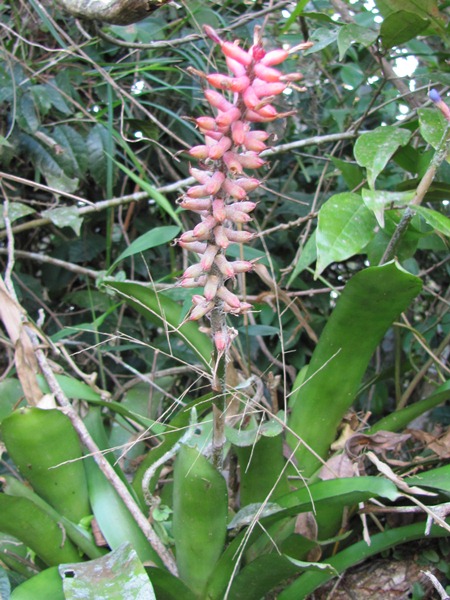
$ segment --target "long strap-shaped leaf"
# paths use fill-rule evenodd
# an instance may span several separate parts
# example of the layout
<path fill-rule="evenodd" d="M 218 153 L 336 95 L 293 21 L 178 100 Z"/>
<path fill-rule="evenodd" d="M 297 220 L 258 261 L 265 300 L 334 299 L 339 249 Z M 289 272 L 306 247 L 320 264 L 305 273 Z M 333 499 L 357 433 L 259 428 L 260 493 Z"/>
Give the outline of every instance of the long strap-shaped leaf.
<path fill-rule="evenodd" d="M 296 382 L 292 399 L 292 411 L 289 423 L 288 441 L 293 449 L 298 445 L 298 436 L 321 457 L 325 459 L 343 416 L 351 405 L 373 353 L 392 323 L 420 291 L 422 286 L 421 280 L 403 269 L 394 261 L 381 266 L 365 269 L 353 277 L 346 286 L 321 336 L 310 362 L 304 383 Z M 306 477 L 311 476 L 320 466 L 320 460 L 302 444 L 295 453 L 299 468 Z"/>

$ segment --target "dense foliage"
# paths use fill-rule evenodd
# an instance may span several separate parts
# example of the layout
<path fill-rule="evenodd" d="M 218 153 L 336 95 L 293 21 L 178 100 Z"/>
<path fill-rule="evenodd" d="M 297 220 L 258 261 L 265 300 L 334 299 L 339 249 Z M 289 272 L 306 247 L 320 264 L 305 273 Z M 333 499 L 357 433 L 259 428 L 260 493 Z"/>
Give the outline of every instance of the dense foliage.
<path fill-rule="evenodd" d="M 403 560 L 405 541 L 417 540 L 409 555 L 446 585 L 449 481 L 449 338 L 449 110 L 446 103 L 450 82 L 448 5 L 437 0 L 225 1 L 188 0 L 164 4 L 140 22 L 124 26 L 73 18 L 52 1 L 0 2 L 0 186 L 4 208 L 0 217 L 0 319 L 3 323 L 0 392 L 3 491 L 0 495 L 0 596 L 81 598 L 83 593 L 164 598 L 302 598 L 367 557 L 380 553 Z M 191 147 L 204 143 L 196 118 L 210 115 L 202 73 L 228 72 L 225 58 L 203 32 L 204 24 L 248 50 L 258 29 L 266 50 L 313 42 L 310 48 L 292 52 L 280 69 L 304 74 L 273 101 L 278 111 L 291 116 L 261 124 L 269 134 L 258 175 L 263 184 L 251 192 L 253 222 L 236 225 L 255 234 L 249 243 L 229 247 L 228 259 L 255 261 L 254 272 L 238 274 L 233 292 L 254 309 L 228 320 L 237 333 L 222 369 L 226 387 L 219 399 L 227 404 L 223 473 L 211 465 L 211 438 L 220 402 L 211 392 L 219 366 L 208 332 L 209 321 L 189 321 L 192 299 L 200 290 L 178 285 L 183 272 L 195 260 L 173 241 L 198 223 L 177 201 L 193 184 Z M 408 583 L 415 598 L 425 598 L 427 584 L 417 570 Z M 92 573 L 90 560 L 97 561 L 104 579 Z M 371 597 L 388 597 L 389 584 Z"/>

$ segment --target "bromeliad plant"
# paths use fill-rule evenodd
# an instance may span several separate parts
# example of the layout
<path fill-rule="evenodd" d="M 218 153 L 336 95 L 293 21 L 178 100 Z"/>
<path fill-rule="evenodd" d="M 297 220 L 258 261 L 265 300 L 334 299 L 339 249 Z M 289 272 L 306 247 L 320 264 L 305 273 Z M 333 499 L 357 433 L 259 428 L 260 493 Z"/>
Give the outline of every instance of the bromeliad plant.
<path fill-rule="evenodd" d="M 185 404 L 183 398 L 177 399 L 180 409 L 164 423 L 139 413 L 131 402 L 111 402 L 93 385 L 53 373 L 35 336 L 30 336 L 46 384 L 18 360 L 16 365 L 30 405 L 40 389 L 51 391 L 64 410 L 23 407 L 2 418 L 1 436 L 12 464 L 21 477 L 3 476 L 0 500 L 3 564 L 27 579 L 10 596 L 15 600 L 43 597 L 66 598 L 113 596 L 179 600 L 260 599 L 277 587 L 280 600 L 304 599 L 322 583 L 364 558 L 425 535 L 424 522 L 381 531 L 362 542 L 356 518 L 342 536 L 343 516 L 354 514 L 360 504 L 376 498 L 381 502 L 419 504 L 430 518 L 429 537 L 448 536 L 448 525 L 440 515 L 450 490 L 448 465 L 403 480 L 369 451 L 370 467 L 358 455 L 358 447 L 388 451 L 405 439 L 394 436 L 416 416 L 450 398 L 448 381 L 427 398 L 384 419 L 355 441 L 350 430 L 334 447 L 343 420 L 358 394 L 372 355 L 388 329 L 421 291 L 422 281 L 393 260 L 361 270 L 345 286 L 313 352 L 309 365 L 298 373 L 291 389 L 283 389 L 287 410 L 273 413 L 258 372 L 244 381 L 227 376 L 227 366 L 232 366 L 230 349 L 236 334 L 228 319 L 252 310 L 236 286 L 239 275 L 255 268 L 252 260 L 232 260 L 228 254 L 231 245 L 249 243 L 254 234 L 247 228 L 256 205 L 248 195 L 261 184 L 252 172 L 265 164 L 260 155 L 270 138 L 263 125 L 290 115 L 275 109 L 276 99 L 301 76 L 283 74 L 280 64 L 300 48 L 264 51 L 258 29 L 249 50 L 223 39 L 210 26 L 204 30 L 224 54 L 229 74 L 193 72 L 211 86 L 203 93 L 214 114 L 194 119 L 205 141 L 189 151 L 198 164 L 189 170 L 196 182 L 179 200 L 180 207 L 199 215 L 200 222 L 181 235 L 177 244 L 197 256 L 181 277 L 179 287 L 196 291 L 187 319 L 174 299 L 137 283 L 109 280 L 105 284 L 160 327 L 189 344 L 201 365 L 198 372 L 212 383 L 212 392 Z M 397 127 L 361 134 L 355 146 L 355 158 L 366 170 L 370 189 L 333 195 L 320 209 L 316 235 L 317 277 L 328 264 L 362 252 L 391 203 L 401 198 L 400 211 L 413 210 L 444 234 L 448 224 L 423 207 L 418 192 L 405 210 L 406 195 L 379 199 L 374 182 L 395 151 L 408 142 L 410 132 Z M 119 422 L 149 431 L 158 443 L 146 450 L 130 484 L 119 465 L 100 460 L 111 444 L 101 412 L 105 407 Z M 434 111 L 421 114 L 422 130 L 436 148 L 434 171 L 447 154 L 448 127 L 441 124 L 437 141 Z M 26 350 L 17 302 L 1 287 L 3 304 L 18 322 L 7 330 L 19 353 Z M 66 396 L 90 403 L 83 425 Z M 210 338 L 199 331 L 198 320 L 209 324 Z M 237 410 L 228 399 L 242 403 Z M 212 461 L 208 450 L 213 435 Z M 29 561 L 28 548 L 37 558 Z"/>

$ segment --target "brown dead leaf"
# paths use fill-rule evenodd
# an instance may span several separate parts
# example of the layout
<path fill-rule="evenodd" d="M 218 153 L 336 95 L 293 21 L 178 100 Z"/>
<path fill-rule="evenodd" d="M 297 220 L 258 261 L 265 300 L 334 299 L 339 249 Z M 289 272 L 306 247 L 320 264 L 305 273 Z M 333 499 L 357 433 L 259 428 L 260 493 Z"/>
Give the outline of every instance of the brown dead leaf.
<path fill-rule="evenodd" d="M 411 438 L 411 433 L 399 434 L 387 431 L 379 431 L 370 435 L 360 433 L 356 433 L 347 440 L 345 447 L 347 454 L 352 457 L 358 456 L 362 451 L 369 450 L 380 453 L 390 450 L 395 450 L 399 446 Z"/>
<path fill-rule="evenodd" d="M 24 328 L 25 311 L 10 294 L 3 280 L 0 275 L 0 318 L 15 349 L 15 363 L 18 377 L 22 386 L 25 397 L 28 404 L 35 406 L 43 395 L 37 382 L 36 374 L 38 370 L 37 363 L 32 343 Z"/>
<path fill-rule="evenodd" d="M 432 434 L 421 430 L 410 430 L 410 435 L 425 445 L 425 447 L 433 452 L 442 459 L 446 459 L 450 458 L 450 428 L 448 428 L 442 435 L 438 436 Z"/>
<path fill-rule="evenodd" d="M 355 471 L 353 463 L 347 454 L 341 453 L 333 456 L 327 460 L 320 470 L 318 476 L 322 480 L 328 480 L 336 478 L 353 477 L 355 476 Z"/>

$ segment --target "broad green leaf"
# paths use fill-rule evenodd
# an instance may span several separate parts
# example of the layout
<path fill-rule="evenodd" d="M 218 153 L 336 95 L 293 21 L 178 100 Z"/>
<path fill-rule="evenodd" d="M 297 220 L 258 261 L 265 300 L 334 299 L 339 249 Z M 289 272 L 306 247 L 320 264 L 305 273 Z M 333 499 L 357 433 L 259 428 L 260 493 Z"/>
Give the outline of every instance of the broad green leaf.
<path fill-rule="evenodd" d="M 65 536 L 60 524 L 56 519 L 52 519 L 48 514 L 29 499 L 11 496 L 0 492 L 0 531 L 16 537 L 30 548 L 47 566 L 53 566 L 63 562 L 67 562 L 79 560 L 79 551 L 71 541 Z"/>
<path fill-rule="evenodd" d="M 409 485 L 430 488 L 450 494 L 450 465 L 448 464 L 443 466 L 420 473 L 420 474 L 411 476 L 405 479 L 405 482 Z"/>
<path fill-rule="evenodd" d="M 52 132 L 52 137 L 58 144 L 60 148 L 57 155 L 57 162 L 62 168 L 66 176 L 73 178 L 82 178 L 86 171 L 88 163 L 88 158 L 87 147 L 84 139 L 74 128 L 67 125 L 62 125 L 54 128 Z"/>
<path fill-rule="evenodd" d="M 418 111 L 419 118 L 420 132 L 425 141 L 429 143 L 433 148 L 438 149 L 441 145 L 446 131 L 448 131 L 448 123 L 441 112 L 439 110 L 431 108 L 419 108 Z M 447 156 L 447 162 L 450 162 L 450 156 Z"/>
<path fill-rule="evenodd" d="M 26 498 L 30 500 L 47 514 L 55 521 L 60 523 L 69 539 L 88 557 L 92 559 L 100 557 L 104 554 L 104 550 L 100 548 L 96 545 L 92 536 L 85 529 L 69 520 L 56 510 L 40 496 L 34 492 L 28 484 L 23 483 L 13 476 L 5 473 L 3 484 L 3 492 L 9 496 Z M 88 520 L 91 517 L 87 516 Z"/>
<path fill-rule="evenodd" d="M 445 23 L 438 6 L 437 0 L 376 0 L 377 7 L 384 18 L 386 18 L 391 14 L 400 11 L 404 11 L 416 14 L 419 17 L 425 20 L 429 20 L 435 30 L 441 34 L 445 35 Z"/>
<path fill-rule="evenodd" d="M 23 477 L 27 479 L 35 491 L 61 514 L 76 523 L 90 513 L 86 476 L 83 463 L 80 441 L 68 417 L 57 409 L 45 410 L 35 407 L 19 408 L 1 422 L 1 435 L 9 455 Z"/>
<path fill-rule="evenodd" d="M 180 326 L 181 308 L 178 304 L 163 294 L 156 292 L 152 289 L 136 283 L 118 282 L 107 282 L 107 287 L 117 291 L 127 302 L 151 321 L 166 329 L 169 335 L 175 335 L 180 336 L 182 340 L 192 348 L 206 365 L 209 365 L 212 353 L 212 344 L 209 338 L 203 333 L 199 331 L 198 324 L 194 322 L 187 322 Z"/>
<path fill-rule="evenodd" d="M 362 562 L 368 558 L 398 545 L 418 540 L 423 540 L 425 526 L 423 522 L 392 529 L 370 536 L 371 542 L 370 547 L 364 540 L 354 544 L 327 560 L 328 564 L 334 568 L 340 575 L 343 571 Z M 278 595 L 278 600 L 304 600 L 309 597 L 311 593 L 321 585 L 334 577 L 333 573 L 325 572 L 314 572 L 310 571 L 301 575 Z M 429 538 L 448 536 L 448 531 L 438 526 L 432 526 Z"/>
<path fill-rule="evenodd" d="M 342 176 L 350 191 L 360 186 L 364 179 L 364 171 L 358 165 L 348 161 L 344 160 L 338 158 L 333 156 L 334 157 L 330 157 L 332 162 L 337 169 L 341 172 Z M 344 119 L 348 117 L 348 112 L 345 110 L 343 114 Z M 341 127 L 344 127 L 343 123 Z"/>
<path fill-rule="evenodd" d="M 269 592 L 283 581 L 296 575 L 303 569 L 293 563 L 288 557 L 275 553 L 266 554 L 258 557 L 243 568 L 233 581 L 228 598 L 230 600 L 258 600 L 268 597 Z"/>
<path fill-rule="evenodd" d="M 370 476 L 363 477 L 339 478 L 316 482 L 289 493 L 282 497 L 277 499 L 277 503 L 282 509 L 276 516 L 282 517 L 312 510 L 316 508 L 334 506 L 349 506 L 357 504 L 371 497 L 379 497 L 394 501 L 398 499 L 400 494 L 394 483 L 385 478 Z"/>
<path fill-rule="evenodd" d="M 312 356 L 304 383 L 295 383 L 291 399 L 292 409 L 287 437 L 290 447 L 295 449 L 300 438 L 321 457 L 326 458 L 343 416 L 353 402 L 372 355 L 388 329 L 401 312 L 405 310 L 422 288 L 421 280 L 407 272 L 394 262 L 378 267 L 371 267 L 356 274 L 347 284 L 338 300 L 335 308 L 328 321 Z M 296 457 L 305 477 L 309 477 L 322 463 L 302 445 L 296 452 Z"/>
<path fill-rule="evenodd" d="M 378 32 L 356 24 L 347 24 L 340 28 L 337 38 L 337 42 L 339 51 L 339 60 L 342 60 L 347 50 L 353 43 L 357 43 L 361 44 L 365 47 L 369 46 L 374 43 L 378 36 Z"/>
<path fill-rule="evenodd" d="M 450 219 L 437 211 L 421 206 L 415 206 L 414 209 L 418 214 L 422 216 L 427 223 L 437 231 L 450 238 Z"/>
<path fill-rule="evenodd" d="M 63 170 L 57 159 L 56 151 L 43 142 L 27 134 L 22 132 L 20 136 L 20 143 L 23 150 L 29 157 L 37 168 L 45 177 L 49 186 L 67 193 L 72 193 L 77 190 L 80 180 L 76 177 L 72 178 L 66 175 Z"/>
<path fill-rule="evenodd" d="M 147 567 L 146 570 L 150 578 L 158 600 L 197 600 L 197 596 L 177 577 L 173 575 L 165 569 L 161 569 L 153 567 Z"/>
<path fill-rule="evenodd" d="M 104 557 L 82 563 L 65 564 L 59 565 L 59 572 L 63 580 L 63 588 L 66 600 L 83 600 L 87 598 L 108 598 L 108 600 L 156 600 L 154 590 L 142 564 L 135 551 L 130 544 L 126 543 Z"/>
<path fill-rule="evenodd" d="M 382 44 L 385 49 L 389 49 L 395 46 L 398 46 L 416 37 L 417 35 L 428 27 L 429 21 L 422 18 L 415 12 L 400 10 L 387 16 L 381 24 L 380 33 Z"/>
<path fill-rule="evenodd" d="M 21 96 L 19 103 L 19 111 L 17 117 L 20 124 L 23 129 L 29 133 L 33 133 L 37 131 L 40 125 L 40 122 L 36 110 L 35 104 L 32 95 L 27 93 Z"/>
<path fill-rule="evenodd" d="M 321 51 L 328 46 L 336 42 L 338 34 L 338 29 L 331 30 L 328 28 L 322 27 L 312 32 L 311 37 L 311 41 L 313 41 L 314 45 L 303 53 L 303 56 Z"/>
<path fill-rule="evenodd" d="M 162 567 L 161 561 L 144 535 L 120 497 L 98 467 L 92 458 L 87 458 L 85 462 L 92 510 L 100 530 L 111 549 L 119 548 L 124 542 L 129 542 L 137 553 L 142 562 L 150 561 Z"/>
<path fill-rule="evenodd" d="M 173 520 L 172 531 L 175 542 L 176 558 L 180 577 L 200 599 L 205 597 L 203 593 L 207 583 L 223 550 L 226 536 L 227 526 L 228 501 L 227 486 L 223 477 L 202 454 L 193 448 L 183 445 L 179 452 L 174 465 L 173 512 Z"/>
<path fill-rule="evenodd" d="M 84 220 L 80 217 L 76 207 L 66 206 L 67 207 L 53 208 L 41 212 L 42 217 L 47 218 L 56 226 L 59 228 L 69 227 L 78 235 L 80 234 L 81 226 Z"/>
<path fill-rule="evenodd" d="M 128 257 L 145 251 L 154 247 L 167 244 L 172 241 L 179 232 L 180 228 L 176 226 L 164 226 L 162 227 L 157 227 L 150 230 L 133 241 L 119 256 L 114 262 L 108 272 L 109 274 L 119 262 Z"/>
<path fill-rule="evenodd" d="M 9 600 L 28 600 L 41 598 L 47 600 L 66 600 L 63 590 L 62 580 L 59 574 L 57 565 L 44 570 L 29 579 L 14 589 Z"/>
<path fill-rule="evenodd" d="M 90 131 L 86 141 L 87 149 L 89 156 L 89 161 L 88 168 L 94 181 L 100 186 L 106 186 L 107 176 L 107 168 L 108 158 L 107 153 L 112 145 L 114 145 L 114 140 L 105 126 L 101 124 L 96 124 Z"/>
<path fill-rule="evenodd" d="M 18 202 L 12 202 L 9 204 L 8 215 L 9 219 L 11 223 L 23 217 L 35 212 L 35 209 L 25 204 Z M 0 227 L 1 229 L 5 228 L 5 224 L 3 216 L 4 209 L 4 205 L 2 205 L 3 208 L 0 213 Z"/>
<path fill-rule="evenodd" d="M 385 223 L 384 212 L 386 208 L 394 207 L 408 204 L 414 196 L 415 192 L 394 192 L 371 190 L 364 188 L 362 190 L 362 198 L 367 208 L 373 212 L 381 228 L 384 228 Z"/>
<path fill-rule="evenodd" d="M 240 489 L 241 506 L 266 501 L 271 491 L 270 500 L 272 501 L 287 493 L 289 489 L 286 472 L 282 475 L 284 466 L 283 447 L 284 440 L 281 434 L 274 437 L 262 437 L 256 442 L 256 436 L 253 445 L 236 444 L 234 450 L 238 458 L 241 476 Z"/>
<path fill-rule="evenodd" d="M 315 277 L 321 274 L 324 269 L 331 263 L 341 261 L 361 252 L 374 235 L 375 221 L 373 214 L 365 205 L 358 194 L 345 192 L 333 196 L 322 206 L 319 212 L 316 236 L 317 258 Z"/>
<path fill-rule="evenodd" d="M 410 131 L 392 126 L 381 126 L 370 132 L 362 134 L 355 143 L 354 152 L 355 158 L 359 165 L 366 167 L 369 187 L 373 189 L 377 177 L 385 167 L 392 156 L 399 147 L 407 144 L 411 135 Z"/>

